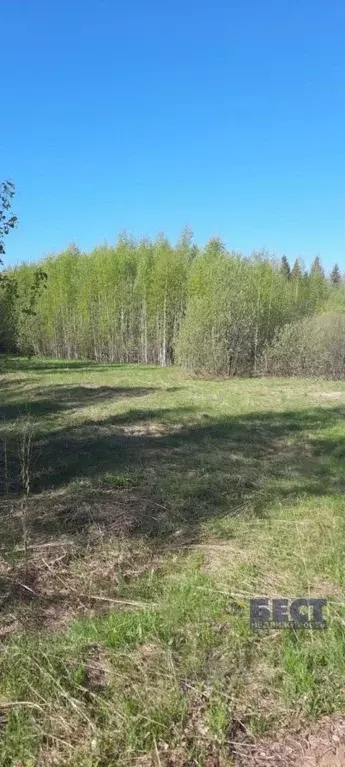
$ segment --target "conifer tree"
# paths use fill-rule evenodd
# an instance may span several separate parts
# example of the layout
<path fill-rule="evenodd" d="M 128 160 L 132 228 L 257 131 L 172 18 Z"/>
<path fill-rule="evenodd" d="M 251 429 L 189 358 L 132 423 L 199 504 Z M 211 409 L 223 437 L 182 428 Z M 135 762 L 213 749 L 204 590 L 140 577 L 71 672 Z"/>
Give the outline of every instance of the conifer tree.
<path fill-rule="evenodd" d="M 290 279 L 291 275 L 291 271 L 289 263 L 287 258 L 284 254 L 281 259 L 281 263 L 280 270 L 283 275 L 288 279 Z"/>
<path fill-rule="evenodd" d="M 336 285 L 338 285 L 341 281 L 341 275 L 339 267 L 337 263 L 336 263 L 333 268 L 330 275 L 330 280 L 331 284 Z"/>
<path fill-rule="evenodd" d="M 294 280 L 298 280 L 302 279 L 302 270 L 300 264 L 299 259 L 296 259 L 294 263 L 293 267 L 291 271 L 291 278 Z"/>
<path fill-rule="evenodd" d="M 313 261 L 311 267 L 310 274 L 312 275 L 314 274 L 319 275 L 324 278 L 325 278 L 325 273 L 320 260 L 319 256 L 316 256 Z"/>

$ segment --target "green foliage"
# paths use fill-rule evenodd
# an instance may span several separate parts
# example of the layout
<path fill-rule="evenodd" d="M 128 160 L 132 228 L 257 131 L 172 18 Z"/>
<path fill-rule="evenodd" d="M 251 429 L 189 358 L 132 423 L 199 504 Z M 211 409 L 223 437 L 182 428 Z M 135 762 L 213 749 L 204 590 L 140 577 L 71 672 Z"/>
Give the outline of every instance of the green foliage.
<path fill-rule="evenodd" d="M 294 263 L 293 267 L 291 271 L 291 278 L 294 280 L 301 280 L 303 275 L 302 268 L 299 259 L 296 259 Z"/>
<path fill-rule="evenodd" d="M 258 361 L 265 346 L 273 337 L 277 330 L 295 317 L 308 313 L 320 302 L 312 284 L 308 284 L 302 276 L 295 274 L 291 280 L 287 278 L 285 271 L 280 268 L 265 254 L 256 254 L 249 259 L 215 250 L 213 243 L 194 262 L 189 274 L 187 293 L 187 307 L 177 348 L 179 361 L 188 368 L 200 373 L 231 375 L 249 375 L 258 371 Z"/>
<path fill-rule="evenodd" d="M 174 248 L 162 233 L 153 241 L 146 239 L 137 241 L 123 232 L 114 246 L 104 245 L 84 254 L 73 244 L 56 256 L 48 256 L 38 264 L 25 264 L 8 272 L 7 277 L 17 287 L 0 306 L 2 325 L 0 343 L 2 348 L 27 354 L 123 363 L 152 363 L 168 366 L 177 361 L 188 370 L 201 374 L 230 376 L 257 374 L 262 354 L 281 328 L 292 322 L 325 310 L 334 312 L 345 303 L 344 286 L 335 279 L 326 280 L 319 259 L 315 259 L 308 275 L 298 259 L 291 270 L 286 256 L 277 262 L 265 252 L 256 252 L 250 258 L 228 251 L 220 239 L 213 236 L 202 250 L 196 247 L 190 230 L 186 227 Z M 48 277 L 49 291 L 42 290 Z"/>
<path fill-rule="evenodd" d="M 290 279 L 291 275 L 291 271 L 289 263 L 287 257 L 283 255 L 281 260 L 281 264 L 280 268 L 283 275 L 288 279 Z"/>
<path fill-rule="evenodd" d="M 330 282 L 334 285 L 338 285 L 341 281 L 341 275 L 340 270 L 338 264 L 335 264 L 331 272 L 330 277 Z"/>
<path fill-rule="evenodd" d="M 322 278 L 326 277 L 319 257 L 317 256 L 316 256 L 312 264 L 311 269 L 311 275 L 316 274 L 322 277 Z"/>
<path fill-rule="evenodd" d="M 15 228 L 17 221 L 17 216 L 11 213 L 11 205 L 15 192 L 15 188 L 13 182 L 9 181 L 6 181 L 0 184 L 0 264 L 3 265 L 2 257 L 5 253 L 5 246 L 4 237 L 9 234 L 10 230 Z"/>
<path fill-rule="evenodd" d="M 295 375 L 300 376 L 323 377 L 333 379 L 345 379 L 345 313 L 337 313 L 311 317 L 285 326 L 276 336 L 272 344 L 268 346 L 264 352 L 262 362 L 262 370 L 267 374 L 289 376 Z"/>
<path fill-rule="evenodd" d="M 24 280 L 19 287 L 17 276 L 14 270 L 6 272 L 4 270 L 0 272 L 0 285 L 1 289 L 0 300 L 0 352 L 14 352 L 19 349 L 20 329 L 20 312 L 29 318 L 35 316 L 36 301 L 41 291 L 46 285 L 47 274 L 39 265 L 34 271 L 30 270 L 30 282 L 26 286 L 25 300 L 19 302 L 20 287 L 23 291 Z M 11 213 L 12 200 L 15 193 L 15 187 L 12 181 L 6 181 L 0 184 L 0 266 L 4 266 L 2 257 L 5 253 L 5 238 L 17 225 L 17 216 Z M 20 343 L 22 350 L 25 344 Z"/>

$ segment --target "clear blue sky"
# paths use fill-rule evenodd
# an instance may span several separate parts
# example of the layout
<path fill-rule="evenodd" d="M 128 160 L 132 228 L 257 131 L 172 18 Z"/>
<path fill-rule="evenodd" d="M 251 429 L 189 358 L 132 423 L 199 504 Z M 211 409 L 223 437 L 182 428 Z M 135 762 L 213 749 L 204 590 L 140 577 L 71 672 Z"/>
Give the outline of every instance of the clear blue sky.
<path fill-rule="evenodd" d="M 123 228 L 138 236 L 164 231 L 174 240 L 186 223 L 192 227 L 197 242 L 203 243 L 212 233 L 221 235 L 229 247 L 246 252 L 262 247 L 292 257 L 302 256 L 307 264 L 318 253 L 328 266 L 337 260 L 345 270 L 345 2 L 338 0 L 142 0 L 0 0 L 1 58 L 0 180 L 10 176 L 18 188 L 14 207 L 20 218 L 19 229 L 7 239 L 7 261 L 35 259 L 75 241 L 83 250 L 103 241 L 113 241 Z"/>

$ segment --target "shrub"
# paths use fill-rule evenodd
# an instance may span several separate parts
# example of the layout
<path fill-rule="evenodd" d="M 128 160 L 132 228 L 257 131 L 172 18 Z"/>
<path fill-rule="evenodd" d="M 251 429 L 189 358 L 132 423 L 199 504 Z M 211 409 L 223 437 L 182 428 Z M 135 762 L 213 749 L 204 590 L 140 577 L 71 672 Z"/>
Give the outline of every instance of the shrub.
<path fill-rule="evenodd" d="M 260 372 L 268 375 L 314 377 L 323 377 L 331 379 L 345 379 L 345 313 L 331 313 L 304 319 L 284 326 L 276 335 L 272 343 L 266 346 L 260 362 Z"/>

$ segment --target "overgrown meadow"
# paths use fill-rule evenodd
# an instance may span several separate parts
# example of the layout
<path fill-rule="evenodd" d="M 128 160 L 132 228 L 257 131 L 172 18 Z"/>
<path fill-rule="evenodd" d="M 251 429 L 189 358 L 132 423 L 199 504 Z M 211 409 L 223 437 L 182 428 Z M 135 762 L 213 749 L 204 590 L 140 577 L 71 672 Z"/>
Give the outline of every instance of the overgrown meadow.
<path fill-rule="evenodd" d="M 174 367 L 111 364 L 78 360 L 8 358 L 1 361 L 1 398 L 0 705 L 0 762 L 4 767 L 62 765 L 85 767 L 121 765 L 197 765 L 201 767 L 273 763 L 262 756 L 265 737 L 282 739 L 326 715 L 344 714 L 345 653 L 344 626 L 344 443 L 345 383 L 316 379 L 263 379 L 199 380 Z M 327 597 L 327 631 L 250 631 L 248 602 L 250 596 L 309 596 Z"/>

